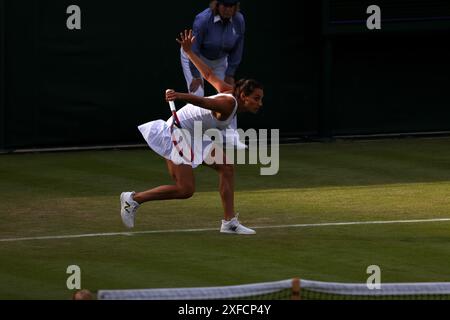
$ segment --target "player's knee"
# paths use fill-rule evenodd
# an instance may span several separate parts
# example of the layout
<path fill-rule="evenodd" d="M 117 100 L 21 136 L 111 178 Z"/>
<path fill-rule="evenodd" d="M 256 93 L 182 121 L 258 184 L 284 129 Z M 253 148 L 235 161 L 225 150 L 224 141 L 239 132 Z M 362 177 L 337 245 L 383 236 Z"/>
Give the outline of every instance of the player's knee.
<path fill-rule="evenodd" d="M 188 199 L 192 197 L 194 195 L 195 191 L 195 187 L 191 185 L 184 185 L 186 186 L 181 186 L 179 190 L 179 198 L 182 199 Z"/>

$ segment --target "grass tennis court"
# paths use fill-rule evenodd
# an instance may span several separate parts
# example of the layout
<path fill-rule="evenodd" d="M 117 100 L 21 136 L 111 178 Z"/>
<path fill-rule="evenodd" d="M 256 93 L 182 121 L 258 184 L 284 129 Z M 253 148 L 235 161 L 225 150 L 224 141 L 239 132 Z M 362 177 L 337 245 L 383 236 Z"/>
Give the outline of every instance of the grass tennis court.
<path fill-rule="evenodd" d="M 122 191 L 141 190 L 170 182 L 164 161 L 150 151 L 145 149 L 63 153 L 0 155 L 0 190 L 1 196 L 0 227 L 0 299 L 70 299 L 72 292 L 66 288 L 66 270 L 69 265 L 79 265 L 82 271 L 82 287 L 92 290 L 231 285 L 280 280 L 296 277 L 314 280 L 344 282 L 366 282 L 366 267 L 376 264 L 382 268 L 382 282 L 450 282 L 450 222 L 443 221 L 399 224 L 378 224 L 273 228 L 259 228 L 255 236 L 224 235 L 216 231 L 179 232 L 21 241 L 1 241 L 7 239 L 101 233 L 124 232 L 119 215 L 119 196 Z M 238 166 L 236 180 L 236 208 L 243 223 L 251 227 L 267 227 L 281 225 L 450 218 L 450 138 L 408 139 L 284 145 L 280 148 L 280 173 L 276 176 L 259 176 L 259 166 Z M 219 228 L 222 210 L 217 189 L 218 181 L 216 173 L 206 167 L 196 170 L 197 194 L 190 200 L 148 203 L 139 209 L 135 231 L 200 229 Z"/>

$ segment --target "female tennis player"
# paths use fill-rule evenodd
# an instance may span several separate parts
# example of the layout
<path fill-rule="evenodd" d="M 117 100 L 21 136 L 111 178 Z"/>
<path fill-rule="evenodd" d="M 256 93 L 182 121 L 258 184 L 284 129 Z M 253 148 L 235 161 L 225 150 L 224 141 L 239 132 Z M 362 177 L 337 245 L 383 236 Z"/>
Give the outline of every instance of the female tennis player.
<path fill-rule="evenodd" d="M 200 72 L 204 79 L 210 83 L 219 93 L 209 97 L 201 97 L 186 93 L 181 93 L 170 90 L 166 90 L 166 100 L 170 102 L 180 100 L 188 103 L 177 112 L 181 127 L 189 131 L 193 137 L 194 121 L 201 121 L 203 131 L 214 128 L 222 130 L 228 126 L 237 112 L 249 112 L 256 113 L 262 106 L 263 93 L 263 86 L 254 80 L 240 80 L 233 86 L 218 78 L 211 70 L 191 49 L 195 39 L 191 30 L 185 30 L 177 40 L 188 57 Z M 195 147 L 193 162 L 189 162 L 190 156 L 179 157 L 179 152 L 174 152 L 176 143 L 173 143 L 172 125 L 175 120 L 173 115 L 168 121 L 158 120 L 147 123 L 138 127 L 150 148 L 166 159 L 169 173 L 174 180 L 174 184 L 161 186 L 142 192 L 125 192 L 121 194 L 121 218 L 126 227 L 133 228 L 135 224 L 136 212 L 140 205 L 146 202 L 159 200 L 186 199 L 192 197 L 195 191 L 195 181 L 193 169 L 203 162 L 206 156 L 216 156 L 217 147 L 211 148 L 212 142 L 200 141 L 201 149 L 199 153 Z M 224 213 L 220 231 L 224 233 L 245 234 L 255 234 L 255 231 L 242 225 L 239 221 L 234 208 L 234 165 L 226 163 L 225 153 L 223 152 L 223 162 L 207 165 L 219 173 L 219 187 Z M 207 150 L 212 150 L 210 154 Z"/>

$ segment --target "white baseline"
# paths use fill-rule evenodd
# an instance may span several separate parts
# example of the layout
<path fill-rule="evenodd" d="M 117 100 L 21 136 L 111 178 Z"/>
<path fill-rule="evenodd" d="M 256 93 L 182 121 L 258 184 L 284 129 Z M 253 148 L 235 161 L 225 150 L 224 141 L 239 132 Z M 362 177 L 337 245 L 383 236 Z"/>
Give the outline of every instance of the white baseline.
<path fill-rule="evenodd" d="M 176 229 L 143 231 L 129 232 L 103 233 L 84 234 L 74 235 L 48 236 L 1 239 L 0 242 L 17 242 L 21 241 L 44 240 L 69 239 L 99 237 L 126 236 L 153 234 L 176 233 L 189 233 L 213 231 L 218 231 L 220 228 L 205 228 L 201 229 Z M 266 229 L 289 228 L 303 228 L 324 227 L 341 226 L 364 225 L 389 224 L 412 224 L 438 222 L 450 222 L 450 218 L 438 218 L 434 219 L 399 220 L 373 221 L 342 222 L 319 223 L 313 224 L 297 224 L 285 225 L 263 226 L 252 226 L 253 229 Z"/>

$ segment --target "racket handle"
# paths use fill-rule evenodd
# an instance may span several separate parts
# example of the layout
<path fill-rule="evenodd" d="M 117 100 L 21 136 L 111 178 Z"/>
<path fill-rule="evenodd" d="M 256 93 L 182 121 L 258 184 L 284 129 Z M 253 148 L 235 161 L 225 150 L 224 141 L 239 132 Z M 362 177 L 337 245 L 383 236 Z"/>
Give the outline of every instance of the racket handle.
<path fill-rule="evenodd" d="M 172 112 L 176 112 L 176 107 L 174 101 L 169 101 L 169 105 Z M 169 89 L 165 91 L 167 92 L 166 93 L 170 91 Z"/>
<path fill-rule="evenodd" d="M 176 112 L 176 109 L 174 101 L 169 101 L 170 108 L 172 112 Z"/>

